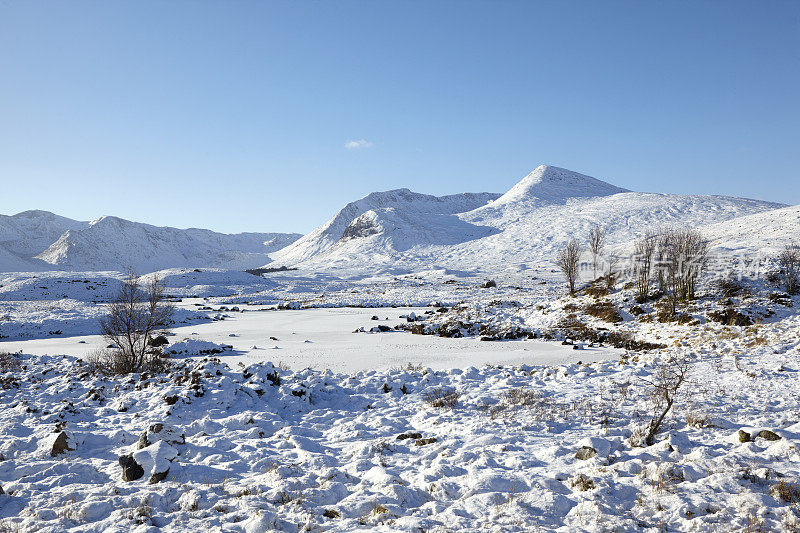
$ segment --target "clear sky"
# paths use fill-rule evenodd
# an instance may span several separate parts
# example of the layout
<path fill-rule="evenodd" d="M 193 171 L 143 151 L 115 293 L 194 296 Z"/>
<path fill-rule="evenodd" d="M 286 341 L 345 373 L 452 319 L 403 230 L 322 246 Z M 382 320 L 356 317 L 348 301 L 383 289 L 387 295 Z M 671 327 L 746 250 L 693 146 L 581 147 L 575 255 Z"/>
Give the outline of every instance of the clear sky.
<path fill-rule="evenodd" d="M 40 208 L 86 221 L 107 214 L 160 225 L 205 227 L 222 231 L 308 231 L 333 215 L 342 205 L 373 191 L 404 187 L 436 195 L 470 191 L 504 192 L 541 162 L 561 166 L 638 191 L 736 195 L 800 205 L 800 1 L 699 2 L 390 1 L 272 2 L 263 1 L 53 2 L 0 0 L 0 214 Z"/>

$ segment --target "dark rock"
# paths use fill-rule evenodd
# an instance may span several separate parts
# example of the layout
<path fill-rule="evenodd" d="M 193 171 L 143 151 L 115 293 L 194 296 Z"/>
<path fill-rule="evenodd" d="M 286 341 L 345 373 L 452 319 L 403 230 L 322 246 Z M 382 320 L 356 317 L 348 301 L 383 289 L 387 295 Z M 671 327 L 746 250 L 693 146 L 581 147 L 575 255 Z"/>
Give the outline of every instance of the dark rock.
<path fill-rule="evenodd" d="M 129 454 L 120 456 L 118 460 L 119 463 L 122 468 L 122 480 L 128 482 L 138 480 L 144 476 L 144 468 L 135 461 L 132 455 Z"/>
<path fill-rule="evenodd" d="M 497 286 L 496 282 L 493 280 L 488 280 L 482 284 L 481 287 L 482 288 L 486 289 L 487 288 L 493 288 Z"/>
<path fill-rule="evenodd" d="M 739 442 L 743 443 L 752 441 L 751 440 L 751 435 L 747 432 L 743 431 L 745 430 L 740 429 L 738 432 L 738 436 Z"/>
<path fill-rule="evenodd" d="M 420 439 L 422 438 L 422 434 L 418 432 L 409 432 L 398 435 L 396 438 L 397 440 L 416 439 Z"/>
<path fill-rule="evenodd" d="M 169 342 L 167 338 L 163 335 L 159 335 L 159 336 L 150 339 L 148 344 L 154 347 L 158 347 L 163 346 L 169 344 Z"/>
<path fill-rule="evenodd" d="M 773 432 L 769 430 L 761 430 L 757 435 L 757 437 L 759 437 L 769 441 L 776 441 L 781 439 L 782 437 Z"/>
<path fill-rule="evenodd" d="M 165 395 L 164 400 L 167 405 L 173 405 L 177 403 L 179 399 L 179 395 L 172 395 L 170 396 L 166 396 Z"/>
<path fill-rule="evenodd" d="M 57 435 L 54 441 L 51 448 L 50 455 L 53 457 L 75 449 L 68 446 L 68 440 L 66 432 L 62 431 Z"/>
<path fill-rule="evenodd" d="M 586 446 L 582 446 L 576 453 L 575 458 L 581 460 L 587 460 L 597 455 L 597 451 L 592 447 Z"/>
<path fill-rule="evenodd" d="M 371 318 L 371 320 L 375 321 L 379 320 L 379 317 L 374 315 Z"/>
<path fill-rule="evenodd" d="M 418 446 L 422 446 L 430 444 L 437 442 L 437 439 L 433 437 L 429 437 L 431 438 L 424 438 L 418 439 L 415 441 L 415 445 Z"/>
<path fill-rule="evenodd" d="M 168 467 L 168 469 L 162 472 L 156 472 L 151 475 L 149 479 L 149 484 L 154 484 L 159 482 L 165 479 L 169 473 L 170 469 Z"/>

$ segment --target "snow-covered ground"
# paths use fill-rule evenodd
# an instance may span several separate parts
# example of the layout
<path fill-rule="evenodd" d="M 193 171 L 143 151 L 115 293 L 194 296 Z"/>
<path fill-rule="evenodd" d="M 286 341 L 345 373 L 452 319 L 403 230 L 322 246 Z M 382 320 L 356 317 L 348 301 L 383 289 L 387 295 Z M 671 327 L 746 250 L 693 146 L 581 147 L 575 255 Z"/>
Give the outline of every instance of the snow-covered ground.
<path fill-rule="evenodd" d="M 161 272 L 189 324 L 176 324 L 165 351 L 172 352 L 173 368 L 165 374 L 109 377 L 96 374 L 79 358 L 101 344 L 95 325 L 121 274 L 59 273 L 5 276 L 0 284 L 1 333 L 39 332 L 26 338 L 2 339 L 0 351 L 23 351 L 3 358 L 0 424 L 0 523 L 5 529 L 27 531 L 226 530 L 541 531 L 663 531 L 793 530 L 800 520 L 800 453 L 800 298 L 788 299 L 758 280 L 747 281 L 743 292 L 725 298 L 709 280 L 680 322 L 660 322 L 656 304 L 637 304 L 622 283 L 610 295 L 569 298 L 544 266 L 505 271 L 495 287 L 486 287 L 481 274 L 442 270 L 347 280 L 292 272 L 258 277 L 235 272 L 176 270 Z M 690 375 L 651 446 L 642 445 L 642 431 L 655 414 L 651 383 L 664 362 L 676 356 L 692 363 Z M 574 346 L 562 344 L 565 322 L 577 320 L 592 332 L 611 331 L 661 346 L 655 349 Z M 753 319 L 753 326 L 730 326 L 710 318 L 730 307 Z M 583 310 L 599 299 L 613 305 L 622 320 L 609 322 Z M 139 480 L 125 481 L 119 459 L 129 456 L 144 472 Z M 59 335 L 36 329 L 39 322 L 64 329 Z M 505 334 L 550 338 L 495 341 Z M 27 306 L 41 306 L 42 319 Z M 428 334 L 394 330 L 397 325 Z M 390 307 L 413 301 L 417 307 Z"/>
<path fill-rule="evenodd" d="M 797 505 L 788 503 L 800 474 L 800 393 L 798 341 L 779 354 L 764 346 L 741 354 L 696 356 L 690 382 L 653 446 L 636 446 L 636 436 L 652 414 L 647 380 L 657 368 L 659 358 L 643 355 L 622 365 L 617 360 L 590 364 L 490 366 L 434 371 L 417 367 L 345 374 L 316 370 L 288 371 L 264 364 L 232 369 L 218 360 L 183 360 L 167 375 L 108 378 L 92 374 L 80 361 L 68 357 L 20 356 L 21 369 L 5 372 L 0 419 L 0 480 L 6 493 L 0 496 L 1 524 L 10 530 L 79 531 L 223 530 L 228 531 L 372 530 L 387 531 L 601 531 L 678 530 L 683 531 L 790 530 L 798 524 Z M 144 478 L 123 482 L 118 457 L 131 453 L 144 467 Z M 433 398 L 450 394 L 453 406 L 442 406 Z M 165 475 L 159 483 L 147 483 L 153 473 Z M 146 432 L 156 424 L 163 424 L 160 433 Z M 740 429 L 753 439 L 740 443 Z"/>
<path fill-rule="evenodd" d="M 38 211 L 0 218 L 0 270 L 25 270 L 0 277 L 0 531 L 511 531 L 800 531 L 800 300 L 769 279 L 777 252 L 800 239 L 798 207 L 723 196 L 682 196 L 631 192 L 565 169 L 541 166 L 505 194 L 480 193 L 436 197 L 400 190 L 372 194 L 349 204 L 325 224 L 285 248 L 296 236 L 237 235 L 139 225 L 111 217 L 89 224 Z M 622 276 L 609 291 L 583 264 L 577 295 L 569 297 L 552 257 L 572 237 L 584 242 L 595 223 L 607 229 L 607 252 L 630 257 L 634 239 L 665 225 L 697 227 L 709 240 L 713 256 L 693 298 L 671 313 L 662 294 L 638 303 L 626 264 L 618 264 Z M 140 250 L 141 265 L 163 281 L 178 309 L 162 349 L 171 364 L 163 371 L 108 377 L 87 362 L 87 355 L 106 345 L 97 325 L 125 276 L 116 270 Z M 663 380 L 683 368 L 688 372 L 664 409 Z M 261 257 L 274 268 L 257 275 L 237 270 Z M 666 414 L 649 440 L 645 433 L 662 412 Z M 48 260 L 65 271 L 40 271 Z"/>

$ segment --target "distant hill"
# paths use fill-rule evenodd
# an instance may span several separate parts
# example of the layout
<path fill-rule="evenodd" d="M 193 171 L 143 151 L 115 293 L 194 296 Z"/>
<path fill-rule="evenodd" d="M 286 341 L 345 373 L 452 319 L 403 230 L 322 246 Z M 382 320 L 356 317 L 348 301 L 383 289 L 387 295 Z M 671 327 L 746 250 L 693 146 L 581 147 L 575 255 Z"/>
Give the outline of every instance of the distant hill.
<path fill-rule="evenodd" d="M 44 211 L 27 211 L 13 216 L 0 215 L 0 271 L 77 270 L 134 270 L 141 273 L 167 268 L 184 267 L 213 267 L 237 269 L 255 268 L 271 260 L 269 254 L 299 239 L 300 234 L 272 233 L 245 233 L 229 235 L 202 229 L 182 229 L 154 226 L 109 216 L 90 222 L 76 221 Z"/>

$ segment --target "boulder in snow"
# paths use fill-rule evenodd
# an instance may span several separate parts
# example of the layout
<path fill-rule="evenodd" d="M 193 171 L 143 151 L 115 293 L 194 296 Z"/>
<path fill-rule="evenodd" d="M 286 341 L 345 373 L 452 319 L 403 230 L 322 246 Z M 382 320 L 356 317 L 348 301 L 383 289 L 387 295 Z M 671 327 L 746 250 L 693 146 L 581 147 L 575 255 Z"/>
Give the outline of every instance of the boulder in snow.
<path fill-rule="evenodd" d="M 153 444 L 128 455 L 124 455 L 119 458 L 119 463 L 123 470 L 122 475 L 124 481 L 133 481 L 148 475 L 148 483 L 154 484 L 164 480 L 169 473 L 172 462 L 178 455 L 177 450 L 162 440 L 160 440 Z"/>
<path fill-rule="evenodd" d="M 69 447 L 69 438 L 66 432 L 62 430 L 53 436 L 48 438 L 48 444 L 49 452 L 52 457 L 74 450 L 74 448 Z"/>

